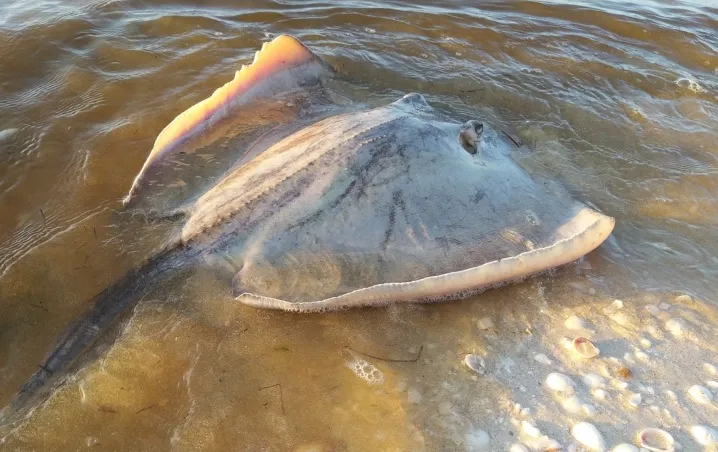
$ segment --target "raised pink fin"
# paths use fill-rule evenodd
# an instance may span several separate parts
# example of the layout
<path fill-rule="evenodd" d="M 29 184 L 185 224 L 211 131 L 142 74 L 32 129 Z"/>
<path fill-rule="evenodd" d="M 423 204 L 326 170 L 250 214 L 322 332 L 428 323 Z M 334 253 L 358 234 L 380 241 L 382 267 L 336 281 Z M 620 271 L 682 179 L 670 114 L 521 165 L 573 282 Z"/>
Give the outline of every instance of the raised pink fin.
<path fill-rule="evenodd" d="M 249 66 L 244 66 L 235 73 L 235 78 L 218 89 L 208 98 L 194 105 L 179 115 L 159 134 L 149 155 L 123 202 L 126 207 L 136 198 L 150 169 L 159 162 L 180 150 L 182 144 L 208 130 L 215 124 L 231 115 L 237 108 L 259 99 L 270 98 L 297 90 L 309 82 L 329 73 L 332 69 L 299 40 L 289 35 L 282 35 L 269 42 L 264 44 L 260 51 L 256 52 L 254 60 Z"/>

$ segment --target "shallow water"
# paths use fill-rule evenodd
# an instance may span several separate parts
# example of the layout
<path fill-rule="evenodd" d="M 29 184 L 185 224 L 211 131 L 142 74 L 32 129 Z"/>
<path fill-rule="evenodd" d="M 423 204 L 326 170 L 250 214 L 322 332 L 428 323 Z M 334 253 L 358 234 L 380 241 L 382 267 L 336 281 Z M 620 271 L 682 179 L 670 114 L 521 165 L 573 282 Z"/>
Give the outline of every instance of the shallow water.
<path fill-rule="evenodd" d="M 217 277 L 200 269 L 147 295 L 123 327 L 108 337 L 84 370 L 0 444 L 6 450 L 128 449 L 161 450 L 468 450 L 473 429 L 488 430 L 495 450 L 503 450 L 521 434 L 511 422 L 514 402 L 530 406 L 537 422 L 564 445 L 571 443 L 564 426 L 581 418 L 561 411 L 537 384 L 549 370 L 533 360 L 533 350 L 544 350 L 564 372 L 584 372 L 560 349 L 564 318 L 574 312 L 593 320 L 593 331 L 607 353 L 624 361 L 639 337 L 651 337 L 655 364 L 633 363 L 635 373 L 658 389 L 682 391 L 692 376 L 704 372 L 703 363 L 717 363 L 718 193 L 718 9 L 713 0 L 617 2 L 549 1 L 461 3 L 401 2 L 206 1 L 203 7 L 168 1 L 16 1 L 0 4 L 0 382 L 0 406 L 4 406 L 42 360 L 62 330 L 87 308 L 87 300 L 161 246 L 175 225 L 123 212 L 120 203 L 160 130 L 181 111 L 208 96 L 277 33 L 293 33 L 353 82 L 354 96 L 378 105 L 410 92 L 423 92 L 429 102 L 462 118 L 477 117 L 522 139 L 534 152 L 517 155 L 521 165 L 539 175 L 560 180 L 579 198 L 618 220 L 613 236 L 579 265 L 459 302 L 303 316 L 254 310 L 234 304 Z M 594 421 L 611 443 L 628 439 L 642 424 L 665 425 L 688 450 L 698 450 L 685 431 L 686 423 L 716 423 L 716 406 L 675 408 L 667 418 L 659 402 L 628 412 L 607 403 Z M 480 351 L 495 370 L 492 378 L 473 379 L 461 363 L 463 353 Z M 362 358 L 378 368 L 384 380 L 374 386 L 357 377 L 345 363 Z M 617 326 L 597 315 L 616 297 L 625 300 L 628 321 Z M 682 317 L 693 330 L 679 341 L 665 332 L 664 316 Z M 646 313 L 643 306 L 672 300 L 679 292 L 693 295 L 694 302 L 674 305 L 658 316 Z M 475 319 L 490 315 L 497 327 L 488 333 L 477 330 Z"/>

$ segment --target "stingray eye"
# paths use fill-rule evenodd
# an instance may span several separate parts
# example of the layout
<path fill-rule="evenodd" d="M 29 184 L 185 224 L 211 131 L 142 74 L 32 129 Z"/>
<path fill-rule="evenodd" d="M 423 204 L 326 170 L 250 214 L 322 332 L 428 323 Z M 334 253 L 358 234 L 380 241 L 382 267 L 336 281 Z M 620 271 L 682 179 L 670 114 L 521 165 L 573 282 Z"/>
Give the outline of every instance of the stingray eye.
<path fill-rule="evenodd" d="M 464 149 L 471 154 L 476 154 L 478 150 L 478 146 L 477 146 L 479 138 L 483 132 L 483 123 L 476 120 L 470 120 L 462 125 L 460 134 L 459 135 L 459 141 Z"/>

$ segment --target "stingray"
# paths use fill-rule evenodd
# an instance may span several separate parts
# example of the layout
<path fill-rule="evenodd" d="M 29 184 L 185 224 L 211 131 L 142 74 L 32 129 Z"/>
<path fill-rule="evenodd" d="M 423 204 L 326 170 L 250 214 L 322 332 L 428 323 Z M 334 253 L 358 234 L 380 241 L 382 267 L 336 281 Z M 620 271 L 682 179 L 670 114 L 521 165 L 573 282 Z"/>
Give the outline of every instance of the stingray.
<path fill-rule="evenodd" d="M 576 200 L 558 183 L 532 176 L 515 163 L 510 154 L 516 145 L 479 119 L 459 121 L 429 105 L 421 94 L 411 93 L 390 104 L 369 108 L 330 93 L 325 83 L 337 75 L 330 65 L 292 36 L 283 35 L 264 45 L 252 62 L 209 97 L 176 117 L 160 134 L 123 203 L 134 210 L 156 198 L 155 193 L 180 187 L 167 181 L 195 168 L 186 161 L 212 148 L 207 143 L 225 140 L 220 150 L 235 160 L 202 191 L 165 213 L 169 216 L 184 216 L 182 229 L 169 245 L 94 298 L 94 307 L 67 332 L 43 365 L 20 390 L 9 409 L 17 411 L 43 390 L 60 382 L 79 356 L 154 282 L 178 270 L 202 262 L 210 262 L 228 272 L 228 291 L 237 301 L 255 307 L 301 312 L 314 312 L 401 302 L 422 302 L 455 299 L 573 262 L 600 245 L 611 233 L 615 220 Z M 251 139 L 227 140 L 236 130 L 245 131 Z"/>

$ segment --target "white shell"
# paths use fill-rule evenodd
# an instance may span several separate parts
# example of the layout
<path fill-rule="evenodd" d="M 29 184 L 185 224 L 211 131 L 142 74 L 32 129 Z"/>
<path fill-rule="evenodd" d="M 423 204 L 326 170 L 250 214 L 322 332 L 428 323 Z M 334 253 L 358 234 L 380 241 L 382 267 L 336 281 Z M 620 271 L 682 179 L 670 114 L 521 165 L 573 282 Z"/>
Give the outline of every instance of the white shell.
<path fill-rule="evenodd" d="M 592 388 L 597 388 L 605 386 L 605 379 L 601 375 L 594 373 L 589 373 L 583 376 L 583 380 L 584 384 L 589 388 L 594 389 Z"/>
<path fill-rule="evenodd" d="M 600 354 L 600 350 L 586 337 L 579 336 L 579 337 L 574 338 L 572 343 L 573 349 L 577 354 L 583 358 L 588 359 L 598 356 Z"/>
<path fill-rule="evenodd" d="M 669 433 L 661 429 L 655 428 L 648 428 L 641 430 L 638 434 L 638 439 L 642 447 L 652 452 L 673 452 L 675 448 L 674 445 L 674 439 Z"/>
<path fill-rule="evenodd" d="M 553 372 L 548 375 L 546 379 L 546 385 L 551 389 L 555 391 L 563 393 L 568 395 L 572 395 L 575 391 L 575 385 L 572 379 L 566 375 L 558 372 Z"/>
<path fill-rule="evenodd" d="M 691 434 L 697 442 L 701 445 L 706 447 L 718 445 L 718 431 L 706 426 L 698 425 L 694 425 L 689 428 Z"/>
<path fill-rule="evenodd" d="M 625 443 L 621 443 L 613 448 L 610 452 L 639 452 L 639 449 L 635 446 L 631 444 Z"/>
<path fill-rule="evenodd" d="M 465 356 L 464 361 L 465 365 L 475 372 L 482 374 L 485 372 L 485 363 L 484 359 L 480 356 L 473 354 L 469 354 Z"/>
<path fill-rule="evenodd" d="M 640 406 L 642 401 L 642 397 L 640 393 L 633 393 L 628 399 L 628 404 L 634 407 L 636 407 Z"/>
<path fill-rule="evenodd" d="M 591 451 L 606 451 L 606 444 L 602 435 L 594 425 L 586 422 L 580 422 L 572 427 L 571 434 L 576 440 Z"/>
<path fill-rule="evenodd" d="M 522 429 L 523 432 L 527 435 L 534 438 L 538 438 L 542 435 L 539 429 L 531 423 L 527 421 L 522 421 L 521 425 Z"/>
<path fill-rule="evenodd" d="M 692 399 L 698 403 L 703 404 L 707 404 L 711 403 L 713 396 L 711 392 L 706 388 L 700 385 L 693 385 L 688 389 L 688 393 Z"/>
<path fill-rule="evenodd" d="M 521 444 L 517 443 L 513 443 L 515 444 L 512 444 L 509 450 L 509 452 L 529 452 L 529 449 L 525 446 Z"/>

